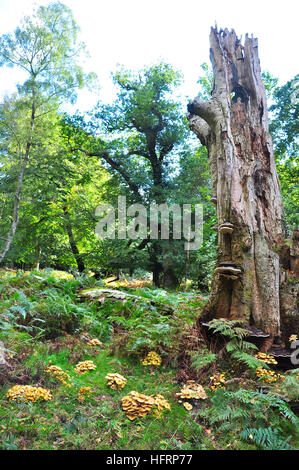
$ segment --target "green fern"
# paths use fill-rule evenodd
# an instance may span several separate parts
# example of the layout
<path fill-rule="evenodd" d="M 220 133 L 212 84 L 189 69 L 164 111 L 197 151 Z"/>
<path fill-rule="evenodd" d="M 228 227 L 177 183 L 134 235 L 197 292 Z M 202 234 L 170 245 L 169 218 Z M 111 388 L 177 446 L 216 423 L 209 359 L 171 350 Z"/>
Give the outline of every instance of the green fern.
<path fill-rule="evenodd" d="M 206 348 L 201 349 L 203 350 L 197 351 L 199 350 L 193 351 L 191 351 L 187 354 L 189 354 L 192 360 L 191 365 L 195 370 L 198 370 L 203 368 L 206 366 L 215 362 L 217 358 L 217 355 L 211 352 Z"/>
<path fill-rule="evenodd" d="M 269 366 L 265 363 L 260 361 L 249 352 L 259 350 L 256 346 L 248 341 L 244 341 L 244 337 L 248 336 L 248 331 L 240 326 L 243 323 L 238 320 L 215 319 L 210 322 L 209 326 L 213 331 L 221 334 L 226 337 L 230 338 L 225 347 L 231 358 L 236 361 L 245 365 L 250 369 L 254 369 L 261 367 L 269 369 Z"/>
<path fill-rule="evenodd" d="M 263 363 L 257 359 L 252 355 L 245 352 L 241 350 L 237 351 L 234 351 L 231 356 L 234 359 L 244 364 L 250 369 L 255 369 L 259 367 L 263 366 L 263 368 L 269 368 L 267 364 Z"/>
<path fill-rule="evenodd" d="M 248 331 L 244 328 L 240 327 L 244 324 L 242 321 L 238 320 L 228 320 L 224 319 L 220 318 L 222 319 L 215 319 L 211 320 L 208 327 L 214 331 L 214 333 L 219 333 L 224 336 L 231 338 L 238 337 L 236 338 L 241 339 L 248 335 Z"/>
<path fill-rule="evenodd" d="M 242 427 L 250 427 L 251 424 L 256 423 L 261 427 L 269 425 L 272 419 L 274 424 L 277 416 L 286 420 L 292 424 L 298 425 L 299 421 L 295 414 L 291 411 L 287 403 L 279 397 L 270 393 L 266 394 L 243 389 L 240 389 L 235 392 L 221 389 L 217 389 L 212 398 L 212 407 L 205 412 L 210 421 L 214 423 L 220 423 L 229 419 L 231 424 L 235 421 L 239 422 Z"/>

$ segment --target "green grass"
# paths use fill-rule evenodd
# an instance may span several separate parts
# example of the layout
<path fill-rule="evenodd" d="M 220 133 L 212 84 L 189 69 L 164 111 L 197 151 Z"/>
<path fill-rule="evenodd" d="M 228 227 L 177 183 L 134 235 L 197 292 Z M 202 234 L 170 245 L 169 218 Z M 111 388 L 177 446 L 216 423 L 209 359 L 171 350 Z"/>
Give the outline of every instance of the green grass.
<path fill-rule="evenodd" d="M 27 403 L 7 402 L 6 395 L 9 385 L 2 388 L 0 395 L 0 420 L 1 424 L 0 439 L 2 448 L 7 448 L 13 444 L 18 448 L 37 449 L 110 449 L 150 449 L 165 448 L 194 449 L 213 448 L 212 442 L 203 436 L 202 426 L 177 401 L 174 394 L 180 389 L 175 380 L 175 370 L 162 367 L 157 370 L 149 370 L 138 362 L 123 358 L 110 357 L 106 348 L 97 354 L 84 354 L 84 360 L 92 359 L 97 366 L 96 370 L 79 375 L 74 372 L 73 352 L 66 347 L 55 353 L 48 353 L 44 345 L 40 345 L 23 363 L 34 375 L 40 366 L 43 370 L 50 361 L 69 373 L 74 384 L 70 389 L 48 378 L 45 373 L 41 373 L 38 383 L 53 390 L 53 400 L 48 402 Z M 153 414 L 133 422 L 127 418 L 121 407 L 121 398 L 133 390 L 149 395 L 161 393 L 171 404 L 171 411 L 166 410 L 158 418 Z M 117 372 L 128 378 L 124 390 L 116 391 L 107 386 L 105 376 L 110 372 Z M 90 386 L 93 393 L 82 403 L 78 403 L 78 389 L 83 386 Z"/>

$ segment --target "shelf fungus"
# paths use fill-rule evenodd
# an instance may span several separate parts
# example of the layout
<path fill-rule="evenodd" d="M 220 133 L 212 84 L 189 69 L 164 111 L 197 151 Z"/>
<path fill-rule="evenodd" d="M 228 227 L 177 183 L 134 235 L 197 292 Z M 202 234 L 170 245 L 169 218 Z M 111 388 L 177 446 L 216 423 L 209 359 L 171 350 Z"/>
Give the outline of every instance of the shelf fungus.
<path fill-rule="evenodd" d="M 212 196 L 210 200 L 213 204 L 217 205 L 217 197 L 216 196 Z"/>
<path fill-rule="evenodd" d="M 229 222 L 224 222 L 226 223 L 221 224 L 219 228 L 219 232 L 225 234 L 232 234 L 232 233 L 234 229 L 234 225 Z"/>

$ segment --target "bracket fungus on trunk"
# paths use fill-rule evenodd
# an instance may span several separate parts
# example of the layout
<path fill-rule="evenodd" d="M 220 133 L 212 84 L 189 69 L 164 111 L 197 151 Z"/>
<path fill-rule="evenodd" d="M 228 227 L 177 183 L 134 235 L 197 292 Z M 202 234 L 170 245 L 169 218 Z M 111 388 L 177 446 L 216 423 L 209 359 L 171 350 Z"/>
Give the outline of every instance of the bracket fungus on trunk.
<path fill-rule="evenodd" d="M 220 30 L 216 27 L 211 29 L 210 38 L 210 56 L 213 68 L 214 81 L 211 99 L 206 101 L 196 97 L 188 106 L 190 128 L 207 148 L 208 152 L 213 189 L 211 201 L 215 203 L 216 207 L 218 230 L 218 242 L 217 261 L 212 289 L 209 301 L 204 310 L 201 318 L 206 321 L 216 318 L 241 319 L 266 333 L 265 344 L 268 349 L 275 338 L 281 335 L 281 310 L 280 297 L 281 269 L 279 253 L 286 236 L 283 223 L 283 207 L 279 183 L 274 160 L 272 138 L 269 132 L 266 94 L 262 79 L 258 51 L 258 40 L 246 35 L 244 45 L 234 31 Z M 228 262 L 232 263 L 228 266 L 224 266 Z"/>
<path fill-rule="evenodd" d="M 234 229 L 234 225 L 228 222 L 224 222 L 226 223 L 221 224 L 219 228 L 219 232 L 225 234 L 232 234 Z"/>

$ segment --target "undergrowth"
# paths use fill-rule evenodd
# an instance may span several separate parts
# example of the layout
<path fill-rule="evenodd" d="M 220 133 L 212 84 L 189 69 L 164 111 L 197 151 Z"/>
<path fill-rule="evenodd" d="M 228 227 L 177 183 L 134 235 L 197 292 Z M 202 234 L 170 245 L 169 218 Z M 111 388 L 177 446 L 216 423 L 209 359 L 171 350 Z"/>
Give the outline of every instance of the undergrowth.
<path fill-rule="evenodd" d="M 220 349 L 209 350 L 194 324 L 205 299 L 195 291 L 172 293 L 147 286 L 134 288 L 128 283 L 120 288 L 141 297 L 138 301 L 114 302 L 106 300 L 101 306 L 95 301 L 82 301 L 79 290 L 100 287 L 104 284 L 87 275 L 76 278 L 69 274 L 50 270 L 28 272 L 0 271 L 0 339 L 3 343 L 1 352 L 6 361 L 0 370 L 0 448 L 12 450 L 21 449 L 141 449 L 183 450 L 236 449 L 286 450 L 298 448 L 298 418 L 291 409 L 299 394 L 299 369 L 280 374 L 269 383 L 255 373 L 259 367 L 271 372 L 271 366 L 255 357 L 257 350 L 245 337 L 247 333 L 242 324 L 220 320 L 212 321 L 209 328 L 226 339 Z M 172 408 L 130 421 L 122 410 L 121 399 L 133 390 L 146 395 L 163 395 Z M 48 402 L 9 402 L 6 396 L 9 389 L 17 384 L 48 388 L 54 397 Z M 189 379 L 201 384 L 205 392 L 199 400 L 190 399 L 180 400 L 177 395 Z M 121 374 L 127 381 L 123 390 L 114 390 L 108 387 L 105 378 L 108 373 Z M 49 364 L 60 368 L 65 377 L 69 377 L 71 386 L 67 386 L 45 373 Z M 96 368 L 82 375 L 74 371 L 77 363 L 91 360 Z M 152 350 L 163 360 L 155 365 L 142 365 L 142 359 Z M 82 387 L 89 392 L 83 398 L 79 391 Z"/>

